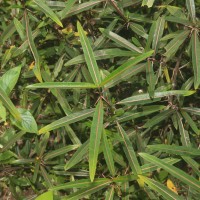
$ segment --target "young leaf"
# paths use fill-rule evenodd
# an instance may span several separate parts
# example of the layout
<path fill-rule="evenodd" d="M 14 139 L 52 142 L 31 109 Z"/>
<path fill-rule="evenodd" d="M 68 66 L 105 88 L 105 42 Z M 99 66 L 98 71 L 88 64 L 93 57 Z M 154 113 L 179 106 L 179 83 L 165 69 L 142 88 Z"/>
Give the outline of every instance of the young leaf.
<path fill-rule="evenodd" d="M 91 116 L 93 114 L 94 110 L 95 109 L 87 109 L 82 111 L 74 113 L 73 113 L 69 115 L 59 119 L 44 127 L 39 130 L 39 134 L 45 133 L 52 130 L 59 128 L 68 124 L 70 124 L 81 120 Z"/>
<path fill-rule="evenodd" d="M 112 176 L 115 176 L 115 169 L 113 157 L 112 150 L 110 147 L 109 141 L 108 141 L 105 131 L 103 131 L 103 151 L 104 155 L 107 165 L 108 168 Z"/>
<path fill-rule="evenodd" d="M 200 84 L 200 56 L 199 58 L 200 52 L 200 44 L 197 31 L 195 29 L 192 34 L 192 40 L 191 38 L 192 46 L 192 62 L 194 74 L 194 88 L 197 89 L 198 89 L 198 88 Z M 190 0 L 188 0 L 189 3 Z"/>
<path fill-rule="evenodd" d="M 33 2 L 37 5 L 39 9 L 43 12 L 56 23 L 60 26 L 63 27 L 62 23 L 57 16 L 52 10 L 52 9 L 47 6 L 43 1 L 39 0 L 33 0 Z"/>
<path fill-rule="evenodd" d="M 132 59 L 131 59 L 119 67 L 110 74 L 101 82 L 100 86 L 103 86 L 114 79 L 120 79 L 121 75 L 127 70 L 128 70 L 133 66 L 149 57 L 150 56 L 152 55 L 153 51 L 148 51 L 150 52 L 144 53 L 143 54 Z"/>
<path fill-rule="evenodd" d="M 90 178 L 92 182 L 93 182 L 95 175 L 97 162 L 99 150 L 100 143 L 101 141 L 101 137 L 103 129 L 103 117 L 104 113 L 103 106 L 103 101 L 100 99 L 95 109 L 94 116 L 93 114 L 93 119 L 91 127 L 90 139 L 89 148 L 89 164 Z"/>
<path fill-rule="evenodd" d="M 97 86 L 91 83 L 81 82 L 45 82 L 43 83 L 37 83 L 32 85 L 28 85 L 27 87 L 28 89 L 43 88 L 49 88 L 56 89 L 54 88 L 61 89 L 84 89 L 93 88 L 97 88 Z"/>
<path fill-rule="evenodd" d="M 126 133 L 123 128 L 122 128 L 118 122 L 117 121 L 118 130 L 121 135 L 121 136 L 123 140 L 124 150 L 126 155 L 129 162 L 129 164 L 133 172 L 133 173 L 138 174 L 142 174 L 142 171 L 137 159 L 136 154 L 130 141 Z"/>
<path fill-rule="evenodd" d="M 179 196 L 174 192 L 172 191 L 162 184 L 152 179 L 139 175 L 139 178 L 145 182 L 151 189 L 157 192 L 165 198 L 163 199 L 170 200 L 183 200 L 183 198 Z"/>
<path fill-rule="evenodd" d="M 92 77 L 93 81 L 96 85 L 99 85 L 101 81 L 99 69 L 96 62 L 94 55 L 94 53 L 92 49 L 89 41 L 85 34 L 83 29 L 80 23 L 78 21 L 77 26 L 78 32 L 80 36 L 80 39 L 84 54 L 85 59 L 90 73 Z"/>
<path fill-rule="evenodd" d="M 185 183 L 187 185 L 193 188 L 198 191 L 200 190 L 200 182 L 193 177 L 189 175 L 183 171 L 171 165 L 169 165 L 163 162 L 161 159 L 157 158 L 154 156 L 144 153 L 139 153 L 140 156 L 146 160 L 157 165 L 158 166 L 162 168 L 178 179 Z"/>

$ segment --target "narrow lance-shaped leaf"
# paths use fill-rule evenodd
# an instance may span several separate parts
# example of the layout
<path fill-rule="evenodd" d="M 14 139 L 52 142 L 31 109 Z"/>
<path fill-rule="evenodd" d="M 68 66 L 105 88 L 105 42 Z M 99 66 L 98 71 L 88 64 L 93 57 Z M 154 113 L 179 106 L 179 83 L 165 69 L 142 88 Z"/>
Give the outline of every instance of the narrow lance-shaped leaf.
<path fill-rule="evenodd" d="M 89 148 L 89 165 L 90 177 L 91 181 L 93 181 L 95 176 L 97 162 L 99 150 L 100 142 L 101 142 L 101 138 L 103 127 L 103 117 L 104 113 L 103 106 L 103 101 L 100 99 L 95 109 L 94 116 L 93 114 L 93 119 L 91 127 L 90 139 Z"/>
<path fill-rule="evenodd" d="M 155 51 L 154 53 L 155 55 L 159 47 L 159 43 L 161 38 L 162 37 L 165 23 L 165 17 L 159 17 L 156 22 L 156 27 L 154 32 L 153 39 L 152 47 Z"/>
<path fill-rule="evenodd" d="M 157 158 L 154 156 L 144 153 L 139 153 L 140 156 L 146 160 L 157 165 L 158 166 L 162 168 L 178 179 L 185 183 L 187 185 L 193 188 L 198 191 L 200 190 L 200 182 L 193 177 L 189 175 L 183 171 L 179 169 L 178 168 L 171 165 L 169 165 L 161 160 L 162 159 Z"/>
<path fill-rule="evenodd" d="M 119 67 L 110 74 L 101 82 L 100 86 L 103 86 L 114 79 L 120 78 L 121 74 L 127 70 L 128 70 L 133 66 L 149 57 L 150 56 L 152 55 L 153 51 L 148 51 L 150 52 L 144 53 L 143 54 L 132 59 L 128 61 Z"/>
<path fill-rule="evenodd" d="M 165 198 L 163 199 L 170 200 L 183 200 L 183 198 L 179 196 L 175 193 L 162 184 L 152 179 L 139 175 L 139 178 L 143 181 L 153 190 L 157 192 Z"/>
<path fill-rule="evenodd" d="M 2 101 L 3 105 L 8 109 L 14 118 L 16 118 L 16 120 L 21 121 L 21 116 L 19 112 L 10 99 L 7 95 L 5 91 L 2 89 L 1 84 L 0 86 L 0 101 Z"/>
<path fill-rule="evenodd" d="M 33 0 L 33 2 L 37 5 L 39 9 L 43 12 L 56 23 L 60 26 L 63 27 L 62 23 L 59 19 L 57 15 L 52 11 L 52 9 L 47 6 L 43 1 L 39 0 Z"/>
<path fill-rule="evenodd" d="M 70 195 L 65 198 L 64 196 L 62 199 L 63 200 L 75 200 L 82 199 L 84 197 L 94 193 L 104 188 L 109 184 L 112 182 L 110 180 L 106 181 L 108 182 L 102 183 L 98 185 L 95 184 L 87 188 L 82 188 L 84 189 L 79 190 L 76 192 Z"/>
<path fill-rule="evenodd" d="M 123 140 L 124 150 L 128 160 L 131 168 L 133 172 L 133 173 L 138 174 L 142 174 L 142 171 L 137 159 L 136 154 L 130 141 L 126 133 L 123 128 L 122 128 L 118 122 L 117 123 L 118 129 L 121 136 Z"/>
<path fill-rule="evenodd" d="M 110 147 L 110 145 L 106 135 L 105 131 L 103 131 L 103 151 L 106 163 L 109 170 L 112 176 L 116 175 L 115 174 L 115 169 L 113 157 L 112 150 Z"/>
<path fill-rule="evenodd" d="M 200 84 L 200 55 L 199 57 L 200 53 L 200 44 L 197 31 L 195 29 L 192 34 L 192 62 L 194 74 L 194 88 L 197 89 Z"/>
<path fill-rule="evenodd" d="M 29 25 L 29 21 L 28 16 L 26 10 L 25 13 L 25 18 L 26 28 L 26 32 L 28 43 L 34 58 L 35 62 L 35 68 L 34 66 L 33 70 L 35 74 L 35 75 L 39 81 L 40 82 L 42 82 L 42 78 L 40 70 L 40 59 L 35 45 L 34 42 L 32 35 L 32 33 L 31 29 Z"/>
<path fill-rule="evenodd" d="M 182 121 L 182 117 L 180 113 L 178 112 L 177 111 L 177 116 L 179 129 L 181 136 L 181 140 L 183 145 L 189 147 L 190 145 L 190 138 L 188 133 L 187 130 L 184 129 L 184 126 Z"/>
<path fill-rule="evenodd" d="M 66 170 L 70 169 L 72 167 L 78 163 L 79 162 L 86 157 L 89 150 L 89 140 L 88 140 L 83 144 L 82 144 L 78 149 L 73 155 L 70 159 L 66 164 L 64 168 Z"/>
<path fill-rule="evenodd" d="M 97 63 L 95 59 L 94 54 L 89 41 L 85 34 L 83 29 L 80 23 L 78 21 L 77 26 L 80 37 L 81 44 L 83 49 L 85 59 L 90 73 L 92 77 L 93 81 L 96 85 L 99 85 L 101 81 L 99 69 L 97 65 Z"/>
<path fill-rule="evenodd" d="M 44 127 L 39 130 L 39 134 L 45 133 L 52 130 L 59 128 L 68 124 L 70 124 L 81 120 L 91 116 L 93 114 L 94 110 L 95 109 L 87 109 L 82 111 L 74 113 L 73 113 L 60 119 L 55 121 L 48 125 Z"/>
<path fill-rule="evenodd" d="M 181 45 L 182 45 L 185 40 L 188 36 L 190 32 L 189 30 L 184 30 L 186 31 L 183 31 L 179 34 L 165 46 L 166 51 L 164 55 L 165 57 L 166 55 L 167 59 L 171 58 L 178 50 L 180 46 Z"/>
<path fill-rule="evenodd" d="M 65 8 L 61 11 L 59 13 L 60 18 L 63 19 L 69 12 L 77 0 L 68 0 L 66 3 L 66 4 Z"/>
<path fill-rule="evenodd" d="M 122 47 L 130 50 L 133 51 L 140 53 L 142 53 L 141 49 L 137 47 L 133 44 L 127 40 L 115 33 L 111 31 L 107 31 L 103 29 L 101 29 L 101 32 L 107 36 L 107 37 L 115 42 L 119 45 L 122 46 Z"/>
<path fill-rule="evenodd" d="M 80 145 L 70 145 L 54 150 L 53 151 L 48 153 L 44 156 L 44 160 L 48 160 L 59 156 L 65 154 L 70 151 L 77 149 Z"/>
<path fill-rule="evenodd" d="M 192 107 L 184 107 L 180 110 L 183 110 L 187 112 L 189 112 L 195 115 L 200 115 L 200 108 Z"/>
<path fill-rule="evenodd" d="M 146 76 L 147 82 L 149 86 L 148 87 L 149 96 L 152 98 L 154 97 L 154 93 L 156 82 L 156 77 L 154 73 L 153 66 L 153 62 L 149 60 L 148 60 L 146 64 Z"/>
<path fill-rule="evenodd" d="M 61 89 L 82 89 L 93 88 L 97 88 L 97 86 L 91 83 L 79 82 L 46 82 L 42 83 L 38 83 L 31 85 L 27 86 L 28 89 L 45 88 L 46 88 L 50 89 L 48 88 L 56 89 L 54 88 Z"/>
<path fill-rule="evenodd" d="M 190 15 L 192 22 L 195 23 L 196 19 L 195 3 L 195 1 L 193 0 L 186 0 L 186 5 Z"/>
<path fill-rule="evenodd" d="M 114 198 L 114 194 L 115 190 L 114 192 L 114 186 L 113 186 L 106 191 L 106 195 L 105 200 L 113 200 Z"/>
<path fill-rule="evenodd" d="M 153 102 L 154 101 L 150 99 L 149 94 L 138 94 L 140 95 L 135 95 L 131 97 L 129 97 L 117 103 L 118 104 L 142 104 L 144 102 L 145 104 L 146 100 L 149 104 L 149 102 Z M 178 95 L 189 96 L 195 93 L 195 91 L 181 90 L 171 90 L 171 91 L 155 92 L 154 96 L 154 100 L 156 99 L 173 95 L 177 96 Z"/>
<path fill-rule="evenodd" d="M 164 152 L 171 154 L 179 155 L 184 156 L 184 155 L 187 156 L 200 156 L 200 151 L 194 148 L 184 146 L 170 145 L 159 144 L 155 145 L 149 145 L 146 147 L 150 150 L 152 150 Z"/>

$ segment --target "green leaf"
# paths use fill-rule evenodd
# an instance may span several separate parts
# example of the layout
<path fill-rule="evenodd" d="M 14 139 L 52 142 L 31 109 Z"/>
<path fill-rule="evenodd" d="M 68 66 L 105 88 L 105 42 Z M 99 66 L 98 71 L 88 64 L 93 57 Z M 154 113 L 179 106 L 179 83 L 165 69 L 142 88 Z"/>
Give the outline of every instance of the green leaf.
<path fill-rule="evenodd" d="M 117 48 L 111 48 L 113 49 L 109 49 L 97 50 L 93 52 L 94 54 L 95 59 L 98 60 L 108 59 L 116 57 L 129 56 L 134 56 L 139 54 L 133 53 L 135 52 L 121 50 Z M 64 64 L 65 67 L 78 64 L 86 62 L 85 61 L 84 55 L 79 55 L 75 57 L 70 60 Z"/>
<path fill-rule="evenodd" d="M 3 45 L 5 41 L 11 37 L 14 33 L 16 30 L 14 23 L 15 22 L 13 22 L 9 23 L 9 24 L 5 29 L 1 35 L 0 40 L 0 45 Z"/>
<path fill-rule="evenodd" d="M 157 124 L 166 119 L 170 116 L 175 112 L 173 109 L 167 109 L 169 110 L 165 110 L 160 113 L 156 115 L 152 118 L 147 121 L 143 126 L 143 127 L 148 128 L 149 128 Z"/>
<path fill-rule="evenodd" d="M 44 127 L 39 130 L 39 134 L 45 133 L 52 130 L 59 128 L 68 124 L 69 124 L 80 121 L 81 120 L 91 116 L 93 114 L 94 110 L 95 109 L 85 109 L 85 110 L 78 112 L 70 114 L 69 115 L 59 119 Z"/>
<path fill-rule="evenodd" d="M 19 112 L 10 99 L 7 95 L 3 88 L 2 88 L 0 84 L 0 101 L 2 101 L 3 105 L 9 110 L 12 115 L 16 120 L 20 121 L 22 117 L 21 116 Z"/>
<path fill-rule="evenodd" d="M 166 52 L 165 51 L 164 56 L 168 57 L 166 58 L 168 59 L 172 57 L 178 50 L 180 46 L 181 45 L 183 44 L 185 40 L 188 36 L 190 32 L 189 30 L 184 30 L 186 31 L 183 31 L 179 34 L 165 46 Z"/>
<path fill-rule="evenodd" d="M 112 150 L 111 148 L 105 132 L 104 130 L 103 133 L 103 151 L 106 163 L 108 168 L 110 172 L 113 177 L 115 176 L 115 169 L 113 157 Z"/>
<path fill-rule="evenodd" d="M 128 69 L 124 71 L 121 75 L 116 77 L 110 81 L 105 85 L 106 88 L 110 88 L 123 81 L 128 81 L 132 76 L 145 70 L 145 65 L 147 64 L 143 63 L 140 63 L 142 64 L 133 65 Z"/>
<path fill-rule="evenodd" d="M 154 54 L 156 54 L 159 48 L 159 46 L 160 40 L 163 34 L 165 23 L 165 17 L 159 17 L 156 22 L 155 32 L 154 32 L 152 45 L 152 49 L 154 49 Z"/>
<path fill-rule="evenodd" d="M 119 122 L 123 122 L 134 119 L 144 116 L 146 116 L 163 109 L 165 108 L 165 106 L 155 105 L 150 105 L 152 106 L 147 106 L 142 108 L 142 111 L 139 111 L 127 112 L 121 116 L 117 118 L 118 123 Z"/>
<path fill-rule="evenodd" d="M 10 59 L 12 55 L 16 48 L 14 47 L 16 46 L 10 46 L 10 48 L 6 50 L 3 56 L 2 55 L 1 64 L 1 69 L 3 69 L 6 65 Z"/>
<path fill-rule="evenodd" d="M 94 186 L 96 185 L 97 186 L 103 183 L 111 182 L 111 180 L 107 178 L 98 178 L 93 181 L 95 182 L 91 182 L 90 179 L 85 179 L 73 181 L 66 183 L 55 186 L 54 186 L 48 189 L 51 191 L 63 190 L 73 188 L 84 188 Z"/>
<path fill-rule="evenodd" d="M 170 90 L 172 91 L 155 92 L 154 97 L 154 99 L 152 100 L 150 99 L 149 94 L 143 94 L 135 95 L 131 97 L 129 97 L 117 103 L 118 104 L 130 104 L 132 105 L 137 104 L 141 104 L 153 102 L 153 100 L 156 100 L 157 101 L 161 99 L 159 98 L 166 97 L 173 95 L 178 96 L 178 95 L 189 96 L 195 93 L 195 91 L 179 90 Z"/>
<path fill-rule="evenodd" d="M 6 108 L 3 106 L 1 100 L 0 102 L 0 119 L 2 119 L 5 123 L 6 119 Z"/>
<path fill-rule="evenodd" d="M 180 109 L 183 110 L 187 112 L 189 112 L 195 115 L 200 115 L 200 108 L 190 107 L 184 107 Z"/>
<path fill-rule="evenodd" d="M 140 25 L 135 23 L 130 23 L 130 27 L 132 30 L 134 32 L 141 37 L 145 38 L 146 40 L 148 38 L 148 34 L 146 33 L 144 28 L 142 28 L 144 27 Z M 137 46 L 138 50 L 142 51 L 138 48 Z"/>
<path fill-rule="evenodd" d="M 34 200 L 53 200 L 54 199 L 53 196 L 53 192 L 52 191 L 48 191 L 42 194 L 35 198 L 37 199 Z"/>
<path fill-rule="evenodd" d="M 193 23 L 186 19 L 183 19 L 177 16 L 176 17 L 174 16 L 168 16 L 164 19 L 167 21 L 174 22 L 175 23 L 179 23 L 185 25 L 193 25 Z"/>
<path fill-rule="evenodd" d="M 5 151 L 12 147 L 13 144 L 23 136 L 26 132 L 25 131 L 21 131 L 16 134 L 12 136 L 12 139 L 11 137 L 7 143 L 3 145 L 3 148 L 0 148 L 0 152 L 4 152 Z"/>
<path fill-rule="evenodd" d="M 100 86 L 103 86 L 114 79 L 120 79 L 121 75 L 127 70 L 128 70 L 133 66 L 149 57 L 150 56 L 152 55 L 153 51 L 148 51 L 150 52 L 144 53 L 141 55 L 131 59 L 119 67 L 110 74 L 101 82 Z"/>
<path fill-rule="evenodd" d="M 153 66 L 153 62 L 149 60 L 148 59 L 146 66 L 146 79 L 149 86 L 148 87 L 149 96 L 152 98 L 154 97 L 155 87 L 157 78 L 156 80 L 156 76 L 154 72 Z"/>
<path fill-rule="evenodd" d="M 45 182 L 45 185 L 49 188 L 51 188 L 53 185 L 51 179 L 51 178 L 44 167 L 41 165 L 40 164 L 40 169 L 41 173 L 44 178 Z"/>
<path fill-rule="evenodd" d="M 64 196 L 62 199 L 63 200 L 75 200 L 82 199 L 84 197 L 94 193 L 104 188 L 109 184 L 110 184 L 110 182 L 112 181 L 108 180 L 103 183 L 97 184 L 97 185 L 95 184 L 89 187 L 81 189 L 82 190 L 79 190 L 76 192 L 70 195 L 65 198 Z"/>
<path fill-rule="evenodd" d="M 70 169 L 71 168 L 79 162 L 86 157 L 89 150 L 89 140 L 88 140 L 83 144 L 78 148 L 78 149 L 73 155 L 70 159 L 66 164 L 64 168 L 66 170 Z"/>
<path fill-rule="evenodd" d="M 60 26 L 63 27 L 62 23 L 59 19 L 57 15 L 52 11 L 52 9 L 47 6 L 43 1 L 39 0 L 33 0 L 33 2 L 37 5 L 39 9 L 43 12 L 56 23 Z"/>
<path fill-rule="evenodd" d="M 15 125 L 22 130 L 30 133 L 38 133 L 38 130 L 36 122 L 32 115 L 28 110 L 20 108 L 18 108 L 18 110 L 21 116 L 21 121 L 16 121 L 14 117 L 14 120 L 13 118 L 11 119 L 13 124 Z"/>
<path fill-rule="evenodd" d="M 56 89 L 54 88 L 61 89 L 84 89 L 93 88 L 97 88 L 97 86 L 91 83 L 81 82 L 45 82 L 43 83 L 37 83 L 32 85 L 28 85 L 26 88 L 30 89 L 41 88 L 49 88 Z"/>
<path fill-rule="evenodd" d="M 158 166 L 162 168 L 175 177 L 183 182 L 187 185 L 193 188 L 198 191 L 200 190 L 200 182 L 193 177 L 189 175 L 183 171 L 171 165 L 166 164 L 166 163 L 159 159 L 154 156 L 144 153 L 139 153 L 140 156 L 146 160 L 157 165 Z"/>
<path fill-rule="evenodd" d="M 200 56 L 199 58 L 200 52 L 200 44 L 197 31 L 195 29 L 192 34 L 191 40 L 192 46 L 192 61 L 194 76 L 194 88 L 197 89 L 198 89 L 198 88 L 200 84 Z M 188 0 L 189 3 L 190 0 Z"/>
<path fill-rule="evenodd" d="M 187 8 L 189 12 L 192 22 L 195 23 L 196 21 L 196 17 L 195 4 L 194 0 L 187 0 L 186 3 Z"/>
<path fill-rule="evenodd" d="M 114 194 L 115 190 L 114 192 L 114 186 L 113 186 L 106 191 L 106 195 L 105 200 L 113 200 L 114 198 Z"/>
<path fill-rule="evenodd" d="M 148 6 L 148 8 L 152 7 L 154 3 L 155 0 L 143 0 L 142 2 L 142 6 L 146 6 L 144 5 Z"/>
<path fill-rule="evenodd" d="M 156 144 L 158 145 L 149 145 L 146 147 L 150 150 L 153 150 L 158 151 L 165 152 L 169 154 L 173 154 L 183 156 L 200 156 L 200 151 L 194 148 L 184 146 L 170 145 L 160 144 Z"/>
<path fill-rule="evenodd" d="M 48 153 L 44 155 L 44 159 L 45 161 L 59 156 L 65 154 L 70 151 L 77 149 L 80 145 L 70 145 L 54 150 L 53 151 Z"/>
<path fill-rule="evenodd" d="M 78 32 L 80 36 L 80 39 L 84 54 L 85 59 L 90 73 L 92 77 L 93 81 L 96 85 L 99 85 L 101 81 L 99 69 L 96 62 L 93 50 L 92 49 L 89 41 L 85 34 L 83 29 L 80 23 L 78 21 L 77 26 Z"/>
<path fill-rule="evenodd" d="M 29 25 L 29 21 L 28 17 L 27 12 L 25 12 L 25 16 L 26 28 L 26 34 L 28 43 L 31 51 L 33 55 L 35 61 L 35 65 L 33 69 L 34 72 L 36 77 L 39 81 L 40 82 L 42 82 L 42 78 L 40 70 L 40 60 L 39 55 L 37 51 L 36 46 L 35 46 L 32 34 L 31 27 Z"/>
<path fill-rule="evenodd" d="M 162 184 L 152 179 L 139 175 L 139 178 L 143 181 L 153 190 L 157 192 L 165 198 L 163 199 L 170 200 L 182 200 L 184 199 L 180 196 L 179 196 L 175 193 Z"/>
<path fill-rule="evenodd" d="M 2 88 L 7 94 L 8 96 L 16 84 L 19 78 L 19 77 L 21 70 L 21 66 L 18 67 L 15 67 L 9 70 L 5 73 L 4 74 L 0 79 L 0 84 Z"/>
<path fill-rule="evenodd" d="M 138 174 L 142 174 L 142 171 L 139 164 L 137 159 L 136 154 L 130 141 L 126 133 L 123 128 L 122 128 L 118 122 L 117 121 L 118 130 L 121 135 L 121 136 L 123 140 L 124 151 L 129 162 L 129 164 L 133 172 L 133 173 Z"/>
<path fill-rule="evenodd" d="M 16 18 L 14 18 L 13 22 L 14 20 L 14 24 L 19 35 L 22 41 L 23 39 L 24 41 L 25 35 L 25 29 L 21 22 Z"/>
<path fill-rule="evenodd" d="M 95 109 L 94 116 L 93 114 L 93 119 L 91 127 L 90 137 L 89 150 L 89 164 L 90 178 L 93 183 L 93 181 L 95 176 L 96 170 L 97 161 L 98 157 L 100 143 L 101 141 L 101 137 L 103 129 L 103 114 L 104 116 L 103 103 L 101 99 L 100 99 Z"/>
<path fill-rule="evenodd" d="M 181 136 L 181 141 L 183 145 L 189 147 L 191 145 L 190 141 L 190 137 L 189 136 L 188 131 L 185 130 L 182 120 L 182 115 L 181 117 L 180 113 L 177 112 L 176 115 L 177 115 L 178 125 Z"/>
<path fill-rule="evenodd" d="M 111 31 L 106 31 L 108 30 L 101 29 L 101 32 L 107 36 L 108 38 L 112 40 L 116 43 L 124 48 L 128 49 L 135 52 L 142 53 L 141 49 L 137 47 L 133 44 L 127 40 L 115 33 Z"/>
<path fill-rule="evenodd" d="M 158 167 L 154 164 L 152 163 L 148 163 L 141 166 L 141 167 L 143 174 L 146 173 L 152 172 L 158 169 Z M 162 159 L 162 161 L 170 165 L 172 165 L 180 161 L 182 159 L 172 158 L 164 158 L 166 159 Z"/>
<path fill-rule="evenodd" d="M 65 7 L 61 12 L 60 10 L 59 15 L 61 19 L 65 18 L 65 16 L 69 13 L 76 1 L 77 0 L 68 0 L 66 3 Z"/>

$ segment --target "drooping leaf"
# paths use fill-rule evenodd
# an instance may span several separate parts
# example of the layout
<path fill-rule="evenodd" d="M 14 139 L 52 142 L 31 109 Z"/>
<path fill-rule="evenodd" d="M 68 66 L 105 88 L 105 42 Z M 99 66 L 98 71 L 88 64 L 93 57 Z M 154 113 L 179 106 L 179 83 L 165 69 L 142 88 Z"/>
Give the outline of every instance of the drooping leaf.
<path fill-rule="evenodd" d="M 187 185 L 193 188 L 198 191 L 200 190 L 200 182 L 193 177 L 189 175 L 183 171 L 179 169 L 178 168 L 171 165 L 169 165 L 165 163 L 161 160 L 160 159 L 146 153 L 139 153 L 140 156 L 146 160 L 157 165 L 158 166 L 162 168 L 178 179 L 185 183 Z"/>
<path fill-rule="evenodd" d="M 96 62 L 93 50 L 92 49 L 89 41 L 85 34 L 83 29 L 80 23 L 78 21 L 77 26 L 77 27 L 80 37 L 80 39 L 84 54 L 85 59 L 90 73 L 92 77 L 93 81 L 96 85 L 99 85 L 101 81 L 99 69 Z"/>
<path fill-rule="evenodd" d="M 88 109 L 78 112 L 76 112 L 64 117 L 59 119 L 44 127 L 39 130 L 39 134 L 45 133 L 52 130 L 59 128 L 68 124 L 70 124 L 81 120 L 91 116 L 93 114 L 94 110 L 95 109 Z"/>
<path fill-rule="evenodd" d="M 93 182 L 95 175 L 96 171 L 97 159 L 98 159 L 99 147 L 100 145 L 103 128 L 103 114 L 104 116 L 103 103 L 101 99 L 100 99 L 95 109 L 94 116 L 93 114 L 93 119 L 91 127 L 90 137 L 89 150 L 89 164 L 90 178 L 92 182 Z"/>

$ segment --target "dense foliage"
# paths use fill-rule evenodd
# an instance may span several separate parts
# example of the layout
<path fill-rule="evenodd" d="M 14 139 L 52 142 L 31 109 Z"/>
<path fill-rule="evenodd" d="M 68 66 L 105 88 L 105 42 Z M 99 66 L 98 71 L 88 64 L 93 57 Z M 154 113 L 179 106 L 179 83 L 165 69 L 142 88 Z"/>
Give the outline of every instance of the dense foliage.
<path fill-rule="evenodd" d="M 58 1 L 42 0 L 0 0 L 0 107 L 0 199 L 72 200 L 85 199 L 121 199 L 125 200 L 132 199 L 171 199 L 175 200 L 184 199 L 199 199 L 200 184 L 199 180 L 200 174 L 199 168 L 200 122 L 199 94 L 200 76 L 200 51 L 199 32 L 200 2 L 192 0 L 89 0 L 62 0 Z"/>

